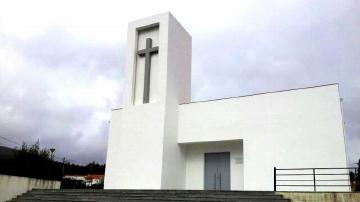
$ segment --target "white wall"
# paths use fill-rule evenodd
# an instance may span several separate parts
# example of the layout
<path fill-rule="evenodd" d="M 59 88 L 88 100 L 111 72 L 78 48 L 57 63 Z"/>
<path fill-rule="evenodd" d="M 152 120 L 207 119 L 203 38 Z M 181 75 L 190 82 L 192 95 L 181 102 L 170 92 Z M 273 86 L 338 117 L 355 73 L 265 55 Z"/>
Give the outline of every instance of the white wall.
<path fill-rule="evenodd" d="M 145 105 L 139 105 L 135 107 L 130 107 L 119 110 L 112 111 L 107 155 L 106 170 L 104 183 L 105 189 L 159 189 L 161 186 L 162 160 L 163 151 L 164 107 L 158 104 L 149 103 Z"/>
<path fill-rule="evenodd" d="M 241 141 L 228 141 L 226 142 L 211 142 L 205 143 L 191 144 L 187 145 L 186 162 L 186 184 L 185 189 L 194 190 L 200 190 L 204 189 L 204 157 L 205 153 L 220 152 L 230 152 L 230 184 L 231 190 L 244 190 L 243 161 L 243 147 Z"/>
<path fill-rule="evenodd" d="M 12 176 L 6 175 L 1 175 L 0 173 L 0 202 L 4 202 L 10 200 L 15 197 L 24 193 L 32 189 L 60 189 L 60 186 L 61 182 L 59 181 L 54 181 L 38 179 L 25 177 Z"/>
<path fill-rule="evenodd" d="M 167 87 L 166 91 L 167 95 L 166 100 L 166 106 L 165 125 L 163 151 L 162 185 L 162 189 L 183 189 L 185 185 L 185 148 L 181 147 L 177 142 L 178 122 L 178 113 L 179 103 L 190 102 L 191 86 L 191 37 L 181 25 L 177 21 L 170 13 L 169 18 L 169 32 L 168 55 L 167 82 Z"/>
<path fill-rule="evenodd" d="M 190 143 L 231 140 L 243 140 L 244 148 L 244 189 L 249 190 L 273 190 L 273 167 L 283 168 L 316 167 L 347 167 L 346 159 L 342 120 L 340 105 L 340 99 L 337 85 L 326 86 L 264 94 L 205 102 L 201 102 L 181 105 L 179 111 L 179 129 L 178 143 Z"/>
<path fill-rule="evenodd" d="M 183 189 L 185 181 L 185 158 L 183 149 L 177 143 L 178 107 L 180 102 L 190 102 L 191 56 L 191 38 L 170 13 L 165 13 L 129 23 L 127 65 L 125 71 L 124 109 L 112 111 L 108 147 L 106 173 L 104 184 L 105 189 L 114 189 L 118 188 L 129 189 Z M 143 44 L 140 40 L 145 39 L 135 31 L 140 27 L 150 25 L 158 22 L 159 26 L 151 35 L 158 34 L 155 45 L 159 45 L 159 52 L 157 58 L 156 73 L 151 72 L 156 77 L 152 80 L 157 84 L 149 89 L 157 88 L 155 97 L 150 94 L 150 104 L 141 104 L 139 100 L 136 85 L 140 83 L 136 78 L 141 79 L 141 74 L 136 73 L 136 66 L 140 61 L 135 54 L 138 47 L 136 44 Z"/>
<path fill-rule="evenodd" d="M 127 64 L 125 70 L 124 103 L 124 108 L 120 110 L 114 110 L 111 115 L 110 132 L 108 141 L 107 162 L 104 184 L 104 189 L 157 189 L 161 188 L 162 163 L 165 109 L 166 85 L 167 51 L 168 37 L 168 19 L 166 15 L 161 14 L 144 19 L 129 23 L 128 30 Z M 158 71 L 156 75 L 158 76 L 157 81 L 158 92 L 156 102 L 151 102 L 147 104 L 140 104 L 136 101 L 143 98 L 136 98 L 136 78 L 141 79 L 136 72 L 137 58 L 136 53 L 138 49 L 138 44 L 142 44 L 143 37 L 138 37 L 138 28 L 150 25 L 151 24 L 159 23 L 159 27 L 151 34 L 158 34 L 154 44 L 159 46 L 158 60 L 156 68 Z"/>

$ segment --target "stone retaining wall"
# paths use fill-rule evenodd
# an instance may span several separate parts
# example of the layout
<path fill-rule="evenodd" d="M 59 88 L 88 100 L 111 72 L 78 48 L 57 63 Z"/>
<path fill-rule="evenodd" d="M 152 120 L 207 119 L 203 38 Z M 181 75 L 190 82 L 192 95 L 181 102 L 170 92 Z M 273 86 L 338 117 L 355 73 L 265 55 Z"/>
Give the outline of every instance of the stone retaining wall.
<path fill-rule="evenodd" d="M 284 198 L 291 199 L 292 202 L 360 202 L 360 192 L 309 192 L 276 192 L 284 196 Z"/>
<path fill-rule="evenodd" d="M 13 176 L 5 175 L 1 175 L 0 173 L 0 202 L 4 202 L 13 198 L 30 190 L 35 188 L 38 189 L 60 189 L 60 186 L 61 182 L 59 181 L 55 181 L 39 179 L 24 177 Z"/>

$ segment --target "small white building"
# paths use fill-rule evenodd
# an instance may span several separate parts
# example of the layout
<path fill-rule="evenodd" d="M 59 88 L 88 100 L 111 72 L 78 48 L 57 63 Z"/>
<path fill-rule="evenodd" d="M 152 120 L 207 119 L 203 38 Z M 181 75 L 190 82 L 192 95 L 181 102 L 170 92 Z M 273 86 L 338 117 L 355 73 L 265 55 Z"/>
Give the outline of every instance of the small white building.
<path fill-rule="evenodd" d="M 105 181 L 105 189 L 212 189 L 235 190 L 274 190 L 274 167 L 284 168 L 315 167 L 347 167 L 340 97 L 337 84 L 265 93 L 191 103 L 191 36 L 170 13 L 164 13 L 130 23 L 128 28 L 127 51 L 127 60 L 125 74 L 123 109 L 112 110 L 107 157 Z M 336 190 L 348 190 L 348 187 L 341 187 Z"/>
<path fill-rule="evenodd" d="M 84 182 L 86 181 L 85 177 L 87 176 L 85 175 L 72 175 L 66 174 L 68 175 L 64 175 L 63 178 L 63 179 L 67 179 L 80 181 L 84 181 Z"/>
<path fill-rule="evenodd" d="M 89 174 L 87 175 L 70 175 L 68 174 L 64 176 L 63 179 L 67 179 L 72 180 L 81 181 L 88 187 L 95 185 L 102 184 L 102 183 L 104 179 L 104 175 Z"/>

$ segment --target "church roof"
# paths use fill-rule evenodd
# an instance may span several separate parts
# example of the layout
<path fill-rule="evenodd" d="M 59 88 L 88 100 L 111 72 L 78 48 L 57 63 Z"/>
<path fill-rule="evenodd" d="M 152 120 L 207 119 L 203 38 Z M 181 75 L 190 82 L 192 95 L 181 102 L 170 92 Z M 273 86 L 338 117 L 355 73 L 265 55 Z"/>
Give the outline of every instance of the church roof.
<path fill-rule="evenodd" d="M 336 85 L 340 85 L 337 83 L 330 83 L 332 84 L 327 84 L 314 86 L 298 88 L 289 89 L 276 91 L 263 92 L 259 93 L 245 95 L 229 97 L 221 98 L 206 100 L 197 101 L 186 103 L 182 103 L 179 105 L 183 105 L 197 103 L 208 102 L 224 100 L 228 99 L 232 99 L 244 97 L 256 96 L 257 95 L 269 94 L 285 92 L 290 91 L 300 90 L 314 88 L 322 87 L 327 86 Z"/>
<path fill-rule="evenodd" d="M 245 95 L 229 97 L 221 98 L 206 100 L 197 101 L 186 103 L 181 103 L 180 105 L 192 104 L 197 103 L 208 102 L 224 100 L 229 99 L 233 99 L 237 98 L 253 96 L 267 94 L 279 93 L 283 92 L 299 90 L 315 88 L 334 85 L 340 85 L 337 83 L 331 83 L 329 84 L 319 85 L 315 86 L 303 87 L 299 88 L 285 89 L 287 90 L 271 91 L 258 93 Z M 111 109 L 114 110 L 119 110 L 123 108 L 114 108 L 116 109 Z"/>

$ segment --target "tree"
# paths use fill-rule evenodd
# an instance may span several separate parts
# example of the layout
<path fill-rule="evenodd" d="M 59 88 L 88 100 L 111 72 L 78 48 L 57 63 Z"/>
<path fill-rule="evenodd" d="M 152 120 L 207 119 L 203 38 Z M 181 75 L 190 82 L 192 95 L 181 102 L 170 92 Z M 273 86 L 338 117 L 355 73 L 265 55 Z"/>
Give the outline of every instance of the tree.
<path fill-rule="evenodd" d="M 31 145 L 29 149 L 28 150 L 28 151 L 30 154 L 39 155 L 40 145 L 39 140 L 37 140 L 35 144 Z"/>

